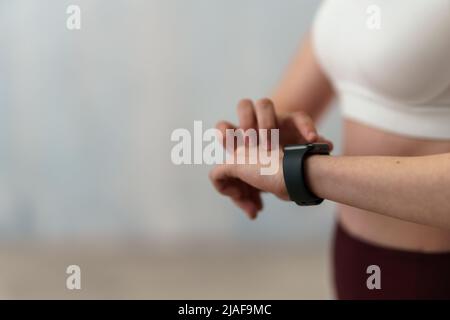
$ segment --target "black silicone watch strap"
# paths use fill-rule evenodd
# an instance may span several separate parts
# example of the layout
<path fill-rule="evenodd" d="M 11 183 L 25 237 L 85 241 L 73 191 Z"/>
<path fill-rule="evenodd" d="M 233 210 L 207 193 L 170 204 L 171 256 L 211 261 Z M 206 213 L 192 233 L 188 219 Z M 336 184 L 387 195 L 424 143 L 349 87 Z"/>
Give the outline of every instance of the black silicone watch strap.
<path fill-rule="evenodd" d="M 330 150 L 328 144 L 307 144 L 303 145 L 289 145 L 284 148 L 283 171 L 284 178 L 287 190 L 291 200 L 295 202 L 300 206 L 307 206 L 318 205 L 323 202 L 323 199 L 316 196 L 310 191 L 305 182 L 304 165 L 306 157 L 315 154 L 329 155 Z"/>

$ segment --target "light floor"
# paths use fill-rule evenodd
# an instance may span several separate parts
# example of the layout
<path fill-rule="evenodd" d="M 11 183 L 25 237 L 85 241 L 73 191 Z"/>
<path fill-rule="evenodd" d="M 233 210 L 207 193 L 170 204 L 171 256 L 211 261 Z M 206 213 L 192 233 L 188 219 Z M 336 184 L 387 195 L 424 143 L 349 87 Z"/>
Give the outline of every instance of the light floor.
<path fill-rule="evenodd" d="M 200 246 L 159 251 L 132 245 L 125 247 L 80 247 L 76 249 L 63 250 L 62 246 L 42 247 L 2 245 L 0 249 L 0 298 L 5 299 L 57 298 L 62 299 L 92 299 L 96 298 L 115 299 L 329 299 L 333 297 L 330 278 L 328 249 L 320 247 L 314 250 L 310 248 L 304 250 L 291 245 L 268 248 L 259 247 L 215 246 L 209 245 L 207 250 L 200 250 Z M 82 289 L 78 291 L 71 291 L 66 288 L 66 267 L 74 263 L 81 267 L 81 279 Z"/>

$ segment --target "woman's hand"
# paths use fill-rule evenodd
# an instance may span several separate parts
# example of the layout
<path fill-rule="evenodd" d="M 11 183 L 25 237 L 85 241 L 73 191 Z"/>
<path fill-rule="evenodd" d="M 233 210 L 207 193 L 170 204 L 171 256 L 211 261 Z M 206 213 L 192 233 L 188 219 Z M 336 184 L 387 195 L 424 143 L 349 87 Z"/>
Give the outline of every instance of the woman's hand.
<path fill-rule="evenodd" d="M 248 156 L 252 151 L 253 148 L 262 148 L 262 146 L 254 146 L 250 147 L 244 145 L 239 147 L 235 151 L 236 155 L 243 154 L 246 161 L 245 164 L 225 164 L 216 166 L 210 173 L 210 178 L 217 191 L 226 196 L 230 197 L 236 205 L 246 212 L 250 219 L 255 219 L 258 213 L 262 208 L 261 192 L 268 192 L 273 194 L 283 200 L 290 200 L 285 185 L 282 168 L 282 164 L 283 152 L 280 150 L 264 151 L 269 153 L 274 152 L 276 156 L 269 158 L 277 162 L 275 165 L 277 169 L 273 175 L 261 175 L 261 169 L 265 166 L 260 163 L 252 164 Z"/>
<path fill-rule="evenodd" d="M 277 117 L 273 102 L 268 99 L 261 99 L 256 102 L 246 99 L 239 102 L 237 109 L 239 120 L 239 127 L 224 121 L 218 123 L 216 127 L 222 132 L 222 136 L 226 138 L 226 130 L 244 129 L 242 130 L 255 129 L 257 133 L 259 129 L 266 129 L 269 137 L 258 137 L 258 142 L 270 141 L 270 129 L 279 129 L 280 141 L 276 144 L 279 156 L 278 171 L 273 175 L 265 176 L 261 174 L 262 163 L 252 164 L 246 160 L 245 165 L 235 164 L 220 165 L 211 171 L 210 177 L 214 185 L 219 192 L 231 198 L 239 207 L 245 211 L 250 218 L 254 219 L 263 206 L 261 196 L 261 191 L 272 193 L 284 200 L 289 200 L 285 187 L 282 169 L 282 149 L 284 145 L 319 142 L 326 143 L 333 147 L 332 143 L 319 135 L 313 121 L 308 115 L 301 111 L 288 115 Z M 244 152 L 248 155 L 252 148 L 270 148 L 272 145 L 264 146 L 260 145 L 252 146 L 246 144 L 235 149 L 236 154 Z"/>
<path fill-rule="evenodd" d="M 299 111 L 286 115 L 276 115 L 273 102 L 269 99 L 262 99 L 254 102 L 248 99 L 243 99 L 238 103 L 237 112 L 240 124 L 236 126 L 226 121 L 219 122 L 216 126 L 222 133 L 225 138 L 226 129 L 241 129 L 245 130 L 252 129 L 279 129 L 280 137 L 280 147 L 290 144 L 315 143 L 319 142 L 330 144 L 330 149 L 334 148 L 332 142 L 319 135 L 316 128 L 313 120 L 304 111 Z"/>

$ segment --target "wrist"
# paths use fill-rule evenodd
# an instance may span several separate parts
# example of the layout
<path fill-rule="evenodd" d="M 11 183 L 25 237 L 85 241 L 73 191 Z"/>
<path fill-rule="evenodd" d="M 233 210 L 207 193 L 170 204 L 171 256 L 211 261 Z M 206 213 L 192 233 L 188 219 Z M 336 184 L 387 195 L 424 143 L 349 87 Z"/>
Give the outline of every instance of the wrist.
<path fill-rule="evenodd" d="M 308 159 L 314 155 L 324 155 L 329 156 L 329 145 L 322 143 L 318 143 L 316 144 L 311 144 L 289 145 L 284 148 L 283 167 L 283 173 L 287 191 L 288 191 L 290 200 L 294 201 L 298 206 L 308 206 L 319 205 L 324 199 L 317 194 L 315 194 L 309 186 L 307 180 L 309 180 L 312 184 L 313 178 L 311 174 L 309 179 L 307 179 L 305 166 Z"/>
<path fill-rule="evenodd" d="M 305 159 L 304 168 L 305 178 L 305 182 L 311 192 L 320 197 L 324 199 L 324 195 L 321 189 L 324 180 L 326 175 L 325 170 L 331 158 L 330 156 L 320 155 L 311 155 Z"/>

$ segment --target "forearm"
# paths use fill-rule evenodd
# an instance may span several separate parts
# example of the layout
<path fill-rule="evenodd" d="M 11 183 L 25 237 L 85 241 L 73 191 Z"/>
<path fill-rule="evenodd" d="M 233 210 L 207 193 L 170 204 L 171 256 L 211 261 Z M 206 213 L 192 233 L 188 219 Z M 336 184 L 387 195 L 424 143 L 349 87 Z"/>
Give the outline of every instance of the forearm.
<path fill-rule="evenodd" d="M 306 169 L 307 182 L 312 191 L 320 197 L 351 206 L 408 221 L 440 227 L 450 228 L 450 153 L 432 156 L 420 157 L 344 157 L 312 156 L 306 160 Z"/>
<path fill-rule="evenodd" d="M 276 111 L 278 115 L 288 114 L 300 110 L 304 111 L 315 120 L 321 115 L 330 101 L 334 96 L 334 91 L 330 82 L 319 65 L 315 56 L 311 36 L 308 35 L 295 59 L 289 67 L 273 96 L 273 100 L 275 104 Z"/>

